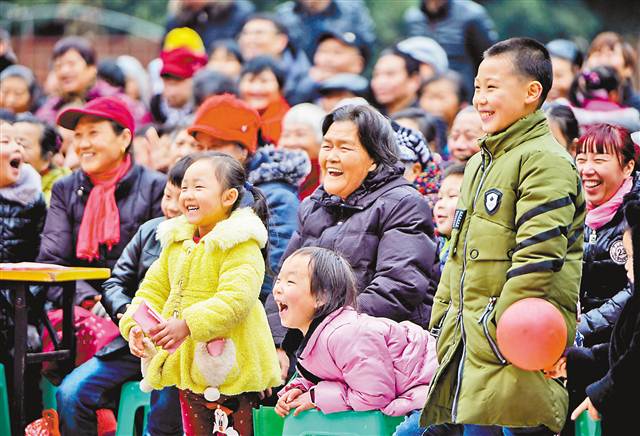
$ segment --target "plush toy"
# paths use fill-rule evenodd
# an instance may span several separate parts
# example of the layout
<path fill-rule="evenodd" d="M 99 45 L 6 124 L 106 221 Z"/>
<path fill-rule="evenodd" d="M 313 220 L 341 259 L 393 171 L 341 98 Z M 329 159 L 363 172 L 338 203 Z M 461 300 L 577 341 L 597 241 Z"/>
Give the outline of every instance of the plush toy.
<path fill-rule="evenodd" d="M 206 400 L 212 402 L 217 401 L 220 397 L 220 393 L 218 388 L 226 379 L 232 369 L 235 362 L 235 347 L 233 343 L 230 339 L 219 339 L 204 343 L 200 342 L 195 344 L 194 356 L 193 363 L 200 372 L 209 386 L 204 391 L 204 396 Z M 145 337 L 143 340 L 145 351 L 145 358 L 141 359 L 141 365 L 143 378 L 140 384 L 140 389 L 144 392 L 149 392 L 153 389 L 146 380 L 147 369 L 151 360 L 158 352 L 156 348 L 149 338 Z"/>

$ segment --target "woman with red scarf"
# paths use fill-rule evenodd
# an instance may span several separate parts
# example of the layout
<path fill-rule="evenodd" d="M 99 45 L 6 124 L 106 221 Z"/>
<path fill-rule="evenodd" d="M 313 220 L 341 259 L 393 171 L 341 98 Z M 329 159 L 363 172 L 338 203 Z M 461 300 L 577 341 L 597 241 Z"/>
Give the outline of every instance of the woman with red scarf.
<path fill-rule="evenodd" d="M 60 180 L 53 186 L 50 207 L 48 211 L 37 261 L 70 266 L 113 267 L 128 242 L 141 224 L 148 220 L 162 215 L 160 205 L 165 183 L 165 176 L 135 164 L 130 153 L 130 147 L 134 132 L 134 119 L 126 105 L 114 96 L 93 99 L 83 107 L 66 109 L 57 118 L 58 125 L 74 131 L 74 143 L 80 162 L 80 169 Z M 101 281 L 77 282 L 76 304 L 91 307 L 100 291 Z M 56 308 L 61 306 L 61 289 L 51 287 L 48 292 L 48 299 Z"/>

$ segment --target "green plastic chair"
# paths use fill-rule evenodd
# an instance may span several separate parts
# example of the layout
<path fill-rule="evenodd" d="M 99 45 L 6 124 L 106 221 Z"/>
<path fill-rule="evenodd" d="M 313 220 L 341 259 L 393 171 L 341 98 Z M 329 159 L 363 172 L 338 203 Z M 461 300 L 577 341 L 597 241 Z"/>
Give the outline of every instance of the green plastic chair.
<path fill-rule="evenodd" d="M 586 410 L 577 418 L 575 425 L 575 436 L 601 436 L 601 426 L 599 421 L 593 421 Z"/>
<path fill-rule="evenodd" d="M 257 409 L 253 409 L 253 424 L 254 436 L 281 436 L 283 431 L 284 421 L 281 417 L 276 414 L 274 407 L 264 407 L 264 406 Z"/>
<path fill-rule="evenodd" d="M 40 388 L 42 392 L 43 409 L 52 409 L 57 410 L 57 405 L 56 394 L 58 387 L 54 386 L 47 378 L 43 376 L 40 383 Z"/>
<path fill-rule="evenodd" d="M 11 435 L 11 428 L 9 407 L 8 398 L 8 390 L 7 383 L 5 375 L 5 369 L 3 364 L 0 364 L 0 434 L 7 435 Z"/>
<path fill-rule="evenodd" d="M 328 414 L 326 415 L 317 410 L 311 410 L 300 413 L 297 417 L 290 414 L 284 421 L 282 436 L 368 436 L 372 435 L 387 436 L 392 435 L 399 424 L 403 421 L 404 416 L 394 417 L 385 415 L 379 411 L 356 412 L 350 411 Z"/>
<path fill-rule="evenodd" d="M 140 407 L 144 407 L 144 427 L 146 427 L 148 413 L 150 406 L 150 393 L 142 392 L 139 387 L 139 382 L 127 382 L 123 384 L 121 391 L 117 419 L 116 436 L 130 436 L 135 434 L 135 416 L 137 411 Z"/>

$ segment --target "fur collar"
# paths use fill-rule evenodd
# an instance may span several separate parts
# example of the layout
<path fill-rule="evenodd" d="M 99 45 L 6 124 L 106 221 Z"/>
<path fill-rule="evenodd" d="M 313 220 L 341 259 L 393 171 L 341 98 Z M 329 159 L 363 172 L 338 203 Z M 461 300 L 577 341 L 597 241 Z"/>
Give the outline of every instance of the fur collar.
<path fill-rule="evenodd" d="M 264 248 L 268 239 L 268 233 L 263 223 L 250 207 L 235 209 L 229 218 L 218 223 L 211 232 L 204 236 L 201 241 L 205 244 L 206 248 L 212 251 L 217 248 L 225 251 L 239 244 L 252 239 L 258 243 L 260 248 Z M 187 222 L 186 217 L 180 216 L 163 222 L 158 226 L 157 237 L 163 248 L 174 242 L 178 242 L 187 240 L 191 241 L 196 230 L 195 226 Z"/>
<path fill-rule="evenodd" d="M 15 184 L 4 188 L 0 188 L 0 196 L 8 200 L 13 201 L 25 206 L 37 200 L 42 195 L 41 178 L 35 169 L 28 164 L 23 163 L 20 168 L 19 178 Z"/>

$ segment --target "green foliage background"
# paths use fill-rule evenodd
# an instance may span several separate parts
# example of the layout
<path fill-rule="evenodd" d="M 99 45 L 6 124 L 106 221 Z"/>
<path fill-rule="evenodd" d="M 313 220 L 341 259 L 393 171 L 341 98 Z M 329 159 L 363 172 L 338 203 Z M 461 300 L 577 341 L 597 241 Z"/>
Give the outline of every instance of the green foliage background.
<path fill-rule="evenodd" d="M 636 0 L 477 0 L 485 6 L 494 20 L 501 38 L 526 35 L 545 41 L 559 37 L 567 37 L 587 41 L 600 31 L 607 29 L 617 31 L 624 34 L 632 40 L 638 40 L 640 36 L 640 9 Z M 391 44 L 402 36 L 402 16 L 407 8 L 419 4 L 421 0 L 365 0 L 376 24 L 381 46 Z M 168 0 L 65 0 L 58 3 L 76 2 L 98 7 L 102 7 L 136 16 L 161 25 L 165 23 L 167 15 Z M 273 10 L 282 0 L 253 0 L 258 10 Z M 53 0 L 12 0 L 8 3 L 31 5 L 39 3 L 57 3 Z"/>

